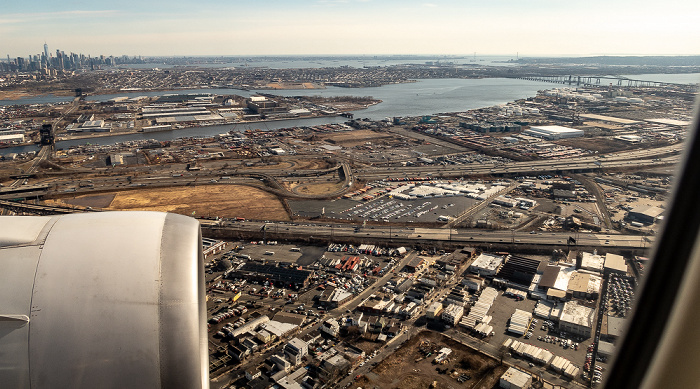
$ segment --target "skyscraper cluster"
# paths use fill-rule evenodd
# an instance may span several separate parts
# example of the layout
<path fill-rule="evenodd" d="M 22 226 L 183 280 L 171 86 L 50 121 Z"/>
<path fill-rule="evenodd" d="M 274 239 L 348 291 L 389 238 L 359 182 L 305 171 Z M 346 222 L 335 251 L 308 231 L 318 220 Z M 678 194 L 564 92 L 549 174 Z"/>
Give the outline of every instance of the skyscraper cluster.
<path fill-rule="evenodd" d="M 55 55 L 49 52 L 48 44 L 44 43 L 43 52 L 36 54 L 31 54 L 26 57 L 18 57 L 12 60 L 8 54 L 7 58 L 7 62 L 0 62 L 0 71 L 9 72 L 41 72 L 45 74 L 50 74 L 54 72 L 85 70 L 94 70 L 106 66 L 111 66 L 121 64 L 143 63 L 140 57 L 129 57 L 125 55 L 118 57 L 101 55 L 97 57 L 93 57 L 88 55 L 72 53 L 68 54 L 64 51 L 56 49 Z"/>

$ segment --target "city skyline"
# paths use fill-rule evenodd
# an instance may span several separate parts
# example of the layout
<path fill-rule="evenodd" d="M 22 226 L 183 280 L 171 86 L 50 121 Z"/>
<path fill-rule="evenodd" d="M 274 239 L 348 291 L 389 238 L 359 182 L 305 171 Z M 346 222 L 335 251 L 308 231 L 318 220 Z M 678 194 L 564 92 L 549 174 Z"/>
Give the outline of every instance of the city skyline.
<path fill-rule="evenodd" d="M 198 3 L 196 7 L 181 1 L 170 2 L 166 7 L 129 1 L 118 3 L 97 2 L 72 6 L 45 2 L 23 2 L 5 6 L 5 15 L 0 18 L 0 33 L 4 38 L 5 53 L 13 58 L 42 53 L 44 41 L 48 43 L 50 51 L 59 49 L 93 55 L 163 56 L 310 55 L 371 55 L 390 54 L 478 55 L 563 56 L 613 55 L 698 55 L 697 47 L 687 44 L 689 38 L 700 36 L 700 27 L 692 18 L 700 12 L 700 5 L 681 1 L 666 2 L 663 6 L 647 1 L 605 3 L 598 0 L 584 4 L 570 4 L 547 0 L 528 2 L 504 1 L 493 4 L 451 1 L 418 2 L 372 1 L 268 1 L 263 8 L 256 4 L 217 4 L 213 2 Z"/>

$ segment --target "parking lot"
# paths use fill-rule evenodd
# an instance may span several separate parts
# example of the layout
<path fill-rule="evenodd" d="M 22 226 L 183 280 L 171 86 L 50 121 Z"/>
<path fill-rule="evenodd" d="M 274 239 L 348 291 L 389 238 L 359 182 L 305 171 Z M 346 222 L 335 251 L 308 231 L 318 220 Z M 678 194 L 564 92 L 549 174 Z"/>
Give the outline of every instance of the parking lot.
<path fill-rule="evenodd" d="M 518 309 L 532 313 L 537 301 L 529 299 L 517 301 L 515 298 L 504 296 L 501 290 L 499 294 L 495 301 L 489 314 L 494 317 L 489 325 L 493 325 L 494 336 L 488 342 L 497 347 L 503 344 L 506 339 L 510 338 L 548 350 L 553 354 L 567 359 L 578 367 L 582 367 L 585 361 L 587 346 L 591 344 L 593 340 L 592 338 L 581 341 L 578 350 L 573 349 L 569 347 L 565 349 L 558 342 L 554 341 L 550 343 L 538 339 L 539 336 L 543 338 L 547 336 L 561 338 L 559 331 L 542 329 L 545 320 L 533 316 L 533 321 L 537 320 L 532 331 L 532 335 L 529 340 L 522 336 L 517 336 L 514 334 L 506 331 L 508 322 L 512 314 Z M 529 367 L 534 371 L 544 371 L 544 368 L 537 365 Z M 568 338 L 575 342 L 574 336 Z"/>

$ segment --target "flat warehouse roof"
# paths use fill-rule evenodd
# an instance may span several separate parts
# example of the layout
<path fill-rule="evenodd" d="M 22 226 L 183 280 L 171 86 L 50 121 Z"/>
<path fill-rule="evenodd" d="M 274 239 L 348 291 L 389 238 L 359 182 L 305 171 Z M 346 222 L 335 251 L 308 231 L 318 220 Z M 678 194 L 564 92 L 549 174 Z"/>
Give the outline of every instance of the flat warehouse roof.
<path fill-rule="evenodd" d="M 558 126 L 554 125 L 552 126 L 532 126 L 530 129 L 538 131 L 553 133 L 561 134 L 564 133 L 581 133 L 584 131 L 576 129 L 562 126 Z"/>
<path fill-rule="evenodd" d="M 640 121 L 620 118 L 608 116 L 593 114 L 581 114 L 580 117 L 585 118 L 604 121 L 613 122 L 621 124 L 633 124 L 640 123 Z"/>

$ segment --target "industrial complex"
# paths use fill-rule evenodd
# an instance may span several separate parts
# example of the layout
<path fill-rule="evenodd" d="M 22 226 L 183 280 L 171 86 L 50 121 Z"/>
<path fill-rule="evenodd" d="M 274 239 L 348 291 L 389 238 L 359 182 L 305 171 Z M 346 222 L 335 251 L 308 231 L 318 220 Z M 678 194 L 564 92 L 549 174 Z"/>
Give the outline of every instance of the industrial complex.
<path fill-rule="evenodd" d="M 640 280 L 648 264 L 646 256 L 663 219 L 690 118 L 694 89 L 686 85 L 653 83 L 603 84 L 571 77 L 529 98 L 472 110 L 378 119 L 362 118 L 362 110 L 382 102 L 373 98 L 275 95 L 272 90 L 296 85 L 357 87 L 414 81 L 410 76 L 445 74 L 444 66 L 415 64 L 401 68 L 285 70 L 223 70 L 134 72 L 130 75 L 85 72 L 76 79 L 133 89 L 179 79 L 183 85 L 202 83 L 204 73 L 213 85 L 226 78 L 232 87 L 267 86 L 266 93 L 207 92 L 151 91 L 146 95 L 105 98 L 82 91 L 71 102 L 0 106 L 0 196 L 1 215 L 37 215 L 124 210 L 171 212 L 199 219 L 202 235 L 210 383 L 213 388 L 484 387 L 517 388 L 594 387 L 600 382 L 619 343 Z M 52 58 L 20 65 L 36 68 L 36 82 L 69 76 L 67 72 L 84 68 L 85 59 L 64 56 L 62 66 Z M 99 67 L 129 59 L 111 58 L 90 65 Z M 562 78 L 544 75 L 539 82 L 560 82 Z M 217 129 L 217 133 L 193 135 L 202 128 Z"/>

